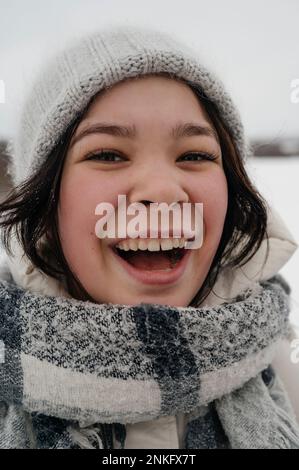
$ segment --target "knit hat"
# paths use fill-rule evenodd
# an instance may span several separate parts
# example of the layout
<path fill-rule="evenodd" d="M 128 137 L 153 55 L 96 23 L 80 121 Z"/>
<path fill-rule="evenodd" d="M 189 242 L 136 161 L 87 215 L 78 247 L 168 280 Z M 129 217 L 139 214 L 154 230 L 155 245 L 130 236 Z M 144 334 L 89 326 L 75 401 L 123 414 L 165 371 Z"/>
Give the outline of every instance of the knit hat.
<path fill-rule="evenodd" d="M 117 25 L 107 27 L 83 37 L 55 56 L 41 71 L 26 99 L 18 127 L 16 138 L 11 147 L 12 161 L 11 175 L 14 183 L 19 184 L 41 165 L 58 142 L 66 129 L 84 109 L 96 93 L 126 78 L 162 72 L 167 72 L 178 78 L 182 78 L 199 86 L 209 99 L 216 104 L 223 119 L 230 130 L 236 145 L 244 160 L 251 150 L 244 138 L 243 128 L 238 111 L 220 81 L 202 65 L 196 52 L 168 33 L 144 27 Z"/>

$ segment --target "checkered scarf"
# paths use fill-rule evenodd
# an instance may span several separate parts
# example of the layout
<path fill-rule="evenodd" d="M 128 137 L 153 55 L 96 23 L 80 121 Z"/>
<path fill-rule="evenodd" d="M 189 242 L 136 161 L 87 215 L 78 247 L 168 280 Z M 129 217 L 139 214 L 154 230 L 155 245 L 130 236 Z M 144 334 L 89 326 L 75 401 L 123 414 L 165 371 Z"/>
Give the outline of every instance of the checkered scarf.
<path fill-rule="evenodd" d="M 184 448 L 299 448 L 299 431 L 290 407 L 270 365 L 280 342 L 289 332 L 289 288 L 282 276 L 278 275 L 266 282 L 257 283 L 230 302 L 214 307 L 176 307 L 143 303 L 133 306 L 114 304 L 100 304 L 72 299 L 34 294 L 6 281 L 0 282 L 0 336 L 3 352 L 0 368 L 0 447 L 45 448 L 113 448 L 117 441 L 124 449 L 127 423 L 135 423 L 180 413 L 190 414 Z"/>

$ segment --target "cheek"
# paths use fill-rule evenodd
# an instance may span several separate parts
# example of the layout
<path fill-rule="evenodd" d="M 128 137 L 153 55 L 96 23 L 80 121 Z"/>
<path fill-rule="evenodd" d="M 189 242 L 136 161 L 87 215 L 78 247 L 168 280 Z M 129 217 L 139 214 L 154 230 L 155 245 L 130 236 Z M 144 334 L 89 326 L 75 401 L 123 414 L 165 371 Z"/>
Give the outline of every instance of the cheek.
<path fill-rule="evenodd" d="M 90 255 L 98 246 L 100 241 L 95 234 L 95 226 L 99 216 L 95 214 L 95 208 L 101 202 L 108 202 L 115 206 L 117 202 L 117 195 L 121 188 L 117 189 L 119 184 L 115 180 L 113 185 L 107 182 L 108 178 L 100 176 L 99 173 L 78 166 L 78 168 L 72 167 L 71 171 L 66 171 L 62 176 L 58 209 L 58 217 L 59 231 L 62 245 L 65 256 L 69 263 L 74 267 L 79 264 L 79 257 L 82 264 L 82 257 Z"/>
<path fill-rule="evenodd" d="M 64 253 L 68 260 L 73 264 L 74 259 L 78 254 L 78 250 L 80 250 L 80 258 L 86 251 L 91 249 L 91 245 L 97 242 L 95 234 L 95 226 L 97 219 L 95 213 L 95 209 L 98 203 L 103 200 L 109 200 L 109 193 L 107 194 L 104 181 L 99 181 L 82 167 L 77 169 L 73 168 L 62 176 L 58 209 L 58 219 L 60 236 Z"/>
<path fill-rule="evenodd" d="M 93 186 L 89 186 L 85 185 L 81 178 L 76 178 L 76 174 L 66 174 L 62 179 L 61 183 L 58 213 L 59 226 L 62 242 L 66 244 L 73 243 L 78 243 L 86 233 L 91 233 L 91 228 L 92 214 L 93 208 L 90 202 L 96 197 L 92 195 L 95 192 Z"/>

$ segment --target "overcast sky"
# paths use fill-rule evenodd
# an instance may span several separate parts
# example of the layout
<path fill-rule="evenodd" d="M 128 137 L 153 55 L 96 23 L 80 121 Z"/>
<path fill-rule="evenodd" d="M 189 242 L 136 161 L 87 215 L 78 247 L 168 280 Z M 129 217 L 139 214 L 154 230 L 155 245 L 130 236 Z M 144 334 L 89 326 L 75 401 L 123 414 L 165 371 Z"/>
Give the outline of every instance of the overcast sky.
<path fill-rule="evenodd" d="M 0 105 L 0 137 L 10 137 L 14 135 L 15 116 L 20 112 L 24 95 L 39 67 L 40 63 L 72 39 L 103 25 L 121 23 L 154 26 L 170 32 L 174 31 L 177 36 L 198 50 L 204 61 L 223 80 L 241 112 L 246 130 L 250 137 L 265 137 L 270 139 L 290 136 L 299 137 L 299 104 L 291 104 L 291 81 L 299 77 L 299 0 L 184 0 L 152 0 L 148 1 L 132 0 L 0 0 L 0 79 L 5 81 L 6 102 Z"/>

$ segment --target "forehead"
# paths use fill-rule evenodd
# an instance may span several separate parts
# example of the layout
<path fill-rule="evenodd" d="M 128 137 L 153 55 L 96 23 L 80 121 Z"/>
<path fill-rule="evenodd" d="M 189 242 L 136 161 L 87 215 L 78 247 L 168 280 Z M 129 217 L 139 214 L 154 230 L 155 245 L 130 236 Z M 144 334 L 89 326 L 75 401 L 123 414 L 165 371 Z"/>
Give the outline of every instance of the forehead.
<path fill-rule="evenodd" d="M 83 121 L 87 118 L 119 118 L 125 121 L 136 119 L 136 124 L 153 120 L 171 124 L 172 117 L 177 121 L 178 115 L 181 119 L 190 120 L 198 118 L 211 124 L 209 117 L 203 105 L 190 87 L 182 79 L 169 77 L 163 74 L 150 74 L 126 79 L 110 87 L 103 90 L 94 97 L 83 119 Z"/>
<path fill-rule="evenodd" d="M 163 76 L 152 75 L 148 76 L 127 79 L 107 89 L 103 90 L 95 96 L 91 104 L 85 113 L 72 139 L 70 147 L 74 146 L 77 142 L 85 137 L 97 134 L 104 134 L 127 139 L 149 138 L 163 135 L 163 139 L 172 139 L 178 140 L 186 137 L 203 136 L 208 137 L 219 144 L 219 137 L 206 111 L 198 98 L 190 87 L 186 83 Z"/>

